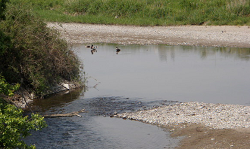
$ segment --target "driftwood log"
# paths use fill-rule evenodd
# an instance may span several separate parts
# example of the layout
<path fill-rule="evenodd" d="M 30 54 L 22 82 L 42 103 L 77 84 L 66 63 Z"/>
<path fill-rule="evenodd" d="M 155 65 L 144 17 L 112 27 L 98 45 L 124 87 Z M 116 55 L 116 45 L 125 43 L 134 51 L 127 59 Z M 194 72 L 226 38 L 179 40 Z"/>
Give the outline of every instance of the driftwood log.
<path fill-rule="evenodd" d="M 47 115 L 43 115 L 43 117 L 48 118 L 63 117 L 69 117 L 76 116 L 81 117 L 83 116 L 79 115 L 79 113 L 88 112 L 84 110 L 86 109 L 82 109 L 82 110 L 74 112 L 63 114 L 55 114 Z"/>

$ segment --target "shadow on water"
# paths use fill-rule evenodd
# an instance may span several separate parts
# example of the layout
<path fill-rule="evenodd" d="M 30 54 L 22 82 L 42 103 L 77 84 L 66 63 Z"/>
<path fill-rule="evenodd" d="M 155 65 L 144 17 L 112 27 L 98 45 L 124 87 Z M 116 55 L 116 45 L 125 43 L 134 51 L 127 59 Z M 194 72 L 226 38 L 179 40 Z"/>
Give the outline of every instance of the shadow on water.
<path fill-rule="evenodd" d="M 38 149 L 43 148 L 101 148 L 105 149 L 112 148 L 174 148 L 178 143 L 181 138 L 171 138 L 169 132 L 157 126 L 134 121 L 124 120 L 116 118 L 110 118 L 109 116 L 115 113 L 127 112 L 141 110 L 174 103 L 179 102 L 194 101 L 216 103 L 225 103 L 250 105 L 249 99 L 250 95 L 248 90 L 250 86 L 250 81 L 248 78 L 250 75 L 250 49 L 198 47 L 182 46 L 152 45 L 141 46 L 139 45 L 126 45 L 98 44 L 97 52 L 93 53 L 83 45 L 74 45 L 73 49 L 84 64 L 84 71 L 86 71 L 87 85 L 86 93 L 81 89 L 65 94 L 56 95 L 42 100 L 37 100 L 32 104 L 33 110 L 43 114 L 66 113 L 80 110 L 84 108 L 88 113 L 81 113 L 82 117 L 45 118 L 48 127 L 41 131 L 35 132 L 24 141 L 30 144 L 36 144 Z M 121 50 L 117 55 L 115 47 L 119 47 Z"/>
<path fill-rule="evenodd" d="M 31 110 L 33 111 L 40 112 L 53 111 L 55 107 L 63 107 L 71 102 L 75 100 L 80 97 L 83 93 L 83 88 L 79 88 L 74 90 L 69 92 L 69 91 L 62 92 L 55 94 L 51 95 L 44 99 L 35 99 L 34 101 L 31 105 Z"/>
<path fill-rule="evenodd" d="M 29 144 L 36 144 L 37 148 L 75 148 L 104 148 L 102 149 L 118 148 L 172 148 L 177 145 L 180 138 L 171 138 L 170 133 L 157 126 L 146 124 L 139 122 L 114 118 L 110 118 L 109 116 L 115 113 L 129 112 L 151 108 L 163 105 L 175 103 L 171 101 L 160 101 L 144 102 L 139 99 L 133 99 L 121 97 L 102 97 L 84 98 L 84 94 L 78 91 L 74 91 L 69 93 L 51 97 L 47 99 L 38 100 L 33 103 L 32 108 L 36 109 L 40 109 L 40 113 L 45 114 L 62 113 L 66 113 L 79 110 L 83 108 L 88 112 L 86 113 L 81 113 L 82 117 L 69 117 L 47 118 L 45 119 L 48 125 L 48 127 L 40 131 L 32 133 L 33 135 L 24 140 Z"/>

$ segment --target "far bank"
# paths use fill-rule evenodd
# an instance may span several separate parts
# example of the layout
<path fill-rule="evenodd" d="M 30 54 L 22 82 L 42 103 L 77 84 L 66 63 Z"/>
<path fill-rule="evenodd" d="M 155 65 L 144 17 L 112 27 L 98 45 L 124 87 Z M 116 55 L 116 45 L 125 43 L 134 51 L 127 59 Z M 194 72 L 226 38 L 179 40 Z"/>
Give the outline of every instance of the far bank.
<path fill-rule="evenodd" d="M 132 26 L 110 25 L 95 25 L 91 24 L 69 23 L 54 23 L 48 22 L 47 25 L 48 27 L 58 29 L 61 33 L 63 38 L 72 43 L 79 43 L 83 44 L 94 43 L 106 43 L 129 44 L 138 44 L 142 45 L 151 44 L 159 44 L 178 45 L 201 46 L 226 47 L 250 48 L 250 28 L 247 26 L 158 26 L 148 27 Z"/>

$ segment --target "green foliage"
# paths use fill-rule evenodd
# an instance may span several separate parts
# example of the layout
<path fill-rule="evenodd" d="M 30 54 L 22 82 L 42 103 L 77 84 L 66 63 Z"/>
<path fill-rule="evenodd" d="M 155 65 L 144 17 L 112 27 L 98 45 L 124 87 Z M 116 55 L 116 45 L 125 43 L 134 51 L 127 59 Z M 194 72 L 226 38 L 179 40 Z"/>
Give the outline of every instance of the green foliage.
<path fill-rule="evenodd" d="M 10 37 L 6 36 L 0 29 L 0 56 L 1 56 L 5 55 L 3 54 L 7 52 L 7 49 L 11 47 L 12 46 Z"/>
<path fill-rule="evenodd" d="M 7 83 L 6 82 L 3 76 L 0 75 L 0 94 L 4 93 L 2 94 L 9 96 L 13 96 L 13 92 L 19 88 L 21 86 L 19 84 L 13 85 L 11 85 Z"/>
<path fill-rule="evenodd" d="M 20 0 L 22 1 L 18 0 L 10 0 L 12 3 L 16 5 L 20 3 L 24 3 L 26 4 L 30 3 L 32 7 L 35 7 L 37 9 L 43 9 L 48 10 L 52 8 L 57 8 L 57 9 L 61 7 L 59 6 L 63 4 L 63 1 L 61 0 Z"/>
<path fill-rule="evenodd" d="M 15 107 L 14 105 L 8 104 L 1 97 L 0 99 L 0 148 L 12 149 L 13 148 L 35 148 L 35 146 L 34 145 L 30 146 L 26 145 L 24 141 L 22 141 L 22 139 L 30 135 L 30 130 L 39 130 L 46 126 L 46 124 L 44 120 L 44 118 L 37 114 L 32 114 L 31 117 L 25 116 L 23 116 L 23 112 L 22 110 Z M 12 93 L 19 88 L 19 84 L 13 85 L 7 84 L 5 80 L 0 74 L 0 95 L 2 94 L 10 96 L 14 94 Z"/>
<path fill-rule="evenodd" d="M 193 24 L 197 25 L 205 23 L 207 24 L 222 25 L 237 25 L 250 24 L 250 1 L 246 0 L 61 0 L 60 2 L 56 1 L 43 1 L 43 4 L 37 4 L 42 0 L 20 0 L 23 1 L 27 1 L 33 5 L 36 10 L 42 17 L 48 21 L 76 22 L 89 23 L 118 24 L 143 25 L 168 25 Z M 11 0 L 16 1 L 18 0 Z"/>
<path fill-rule="evenodd" d="M 0 21 L 5 19 L 5 17 L 4 12 L 6 8 L 6 3 L 9 1 L 7 0 L 0 0 Z"/>
<path fill-rule="evenodd" d="M 34 14 L 27 3 L 20 3 L 16 4 L 11 4 L 7 5 L 6 14 L 5 12 L 6 19 L 0 22 L 0 34 L 2 34 L 0 41 L 1 45 L 0 50 L 1 57 L 0 62 L 0 71 L 7 81 L 11 83 L 19 82 L 24 88 L 31 88 L 35 90 L 37 94 L 43 96 L 49 88 L 55 84 L 59 83 L 62 79 L 71 81 L 74 80 L 79 80 L 80 68 L 80 62 L 71 50 L 69 50 L 67 42 L 59 38 L 59 33 L 55 30 L 47 28 L 45 23 Z"/>

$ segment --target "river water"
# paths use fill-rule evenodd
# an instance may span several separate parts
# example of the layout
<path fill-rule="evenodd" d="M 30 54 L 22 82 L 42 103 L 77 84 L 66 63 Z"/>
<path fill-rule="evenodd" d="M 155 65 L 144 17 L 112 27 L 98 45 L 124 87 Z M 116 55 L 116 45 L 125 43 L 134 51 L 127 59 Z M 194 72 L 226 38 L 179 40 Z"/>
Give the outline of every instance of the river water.
<path fill-rule="evenodd" d="M 250 49 L 234 48 L 210 47 L 177 46 L 159 45 L 128 45 L 98 44 L 97 52 L 92 54 L 89 49 L 82 45 L 74 45 L 72 48 L 84 64 L 84 76 L 86 79 L 87 88 L 74 91 L 69 93 L 53 96 L 47 99 L 35 101 L 31 107 L 41 114 L 66 113 L 80 110 L 84 108 L 89 113 L 81 113 L 82 117 L 46 118 L 48 127 L 38 132 L 33 132 L 32 136 L 28 137 L 25 141 L 30 144 L 36 144 L 37 148 L 105 148 L 119 148 L 123 149 L 128 148 L 174 148 L 178 143 L 181 138 L 171 138 L 169 132 L 163 128 L 153 125 L 146 124 L 139 122 L 108 117 L 117 112 L 135 111 L 139 109 L 145 109 L 179 102 L 196 101 L 200 102 L 250 105 L 250 96 L 249 92 L 250 82 Z M 115 48 L 118 47 L 122 50 L 117 54 Z"/>

